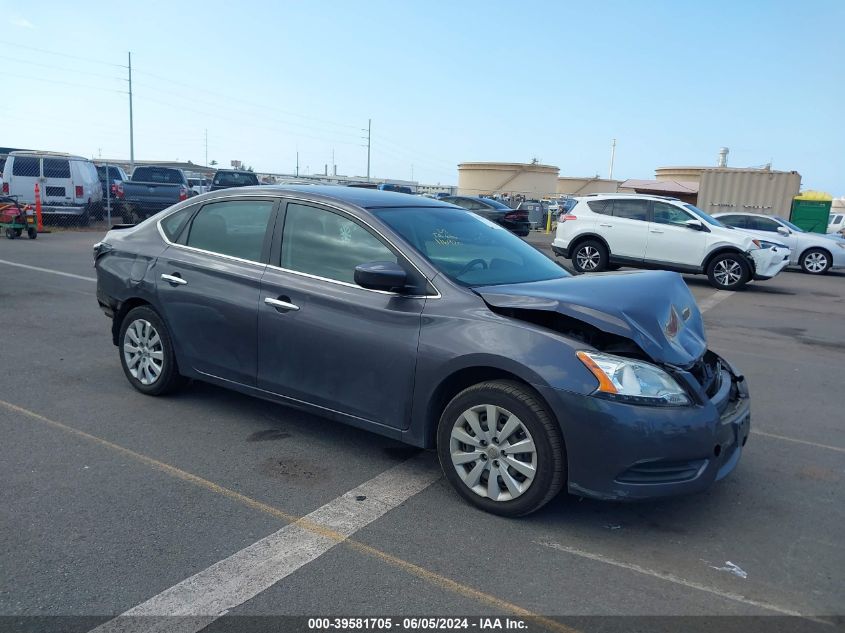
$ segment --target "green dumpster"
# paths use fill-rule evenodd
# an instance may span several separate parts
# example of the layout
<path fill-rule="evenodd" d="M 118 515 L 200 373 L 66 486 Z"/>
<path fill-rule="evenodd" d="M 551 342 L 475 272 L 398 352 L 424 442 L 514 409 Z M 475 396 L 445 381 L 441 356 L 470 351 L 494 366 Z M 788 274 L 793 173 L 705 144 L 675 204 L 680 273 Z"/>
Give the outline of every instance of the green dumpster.
<path fill-rule="evenodd" d="M 826 234 L 832 202 L 832 196 L 822 192 L 808 191 L 794 197 L 790 215 L 790 221 L 797 226 L 809 232 Z"/>

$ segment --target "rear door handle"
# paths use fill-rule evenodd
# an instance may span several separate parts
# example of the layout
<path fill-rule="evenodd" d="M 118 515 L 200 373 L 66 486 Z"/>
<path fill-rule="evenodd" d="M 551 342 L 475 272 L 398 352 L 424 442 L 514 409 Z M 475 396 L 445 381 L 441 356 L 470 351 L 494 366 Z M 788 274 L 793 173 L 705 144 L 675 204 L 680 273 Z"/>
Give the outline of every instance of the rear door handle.
<path fill-rule="evenodd" d="M 171 284 L 176 285 L 187 285 L 187 281 L 179 276 L 166 274 L 162 274 L 160 278 Z"/>
<path fill-rule="evenodd" d="M 665 232 L 663 230 L 651 229 L 650 233 L 654 233 L 661 234 Z"/>
<path fill-rule="evenodd" d="M 284 310 L 297 311 L 300 309 L 299 306 L 284 300 L 268 297 L 264 299 L 265 304 L 266 304 L 280 310 Z"/>

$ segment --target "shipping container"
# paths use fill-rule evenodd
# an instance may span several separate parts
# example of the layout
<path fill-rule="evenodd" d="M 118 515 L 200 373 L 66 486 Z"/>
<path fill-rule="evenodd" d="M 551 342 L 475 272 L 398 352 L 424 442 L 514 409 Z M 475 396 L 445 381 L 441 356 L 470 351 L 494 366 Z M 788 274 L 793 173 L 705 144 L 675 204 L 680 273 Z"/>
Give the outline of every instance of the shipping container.
<path fill-rule="evenodd" d="M 699 189 L 697 207 L 708 213 L 746 212 L 780 216 L 784 218 L 789 218 L 793 198 L 799 193 L 801 181 L 800 173 L 793 171 L 788 172 L 763 169 L 716 169 L 702 170 Z"/>

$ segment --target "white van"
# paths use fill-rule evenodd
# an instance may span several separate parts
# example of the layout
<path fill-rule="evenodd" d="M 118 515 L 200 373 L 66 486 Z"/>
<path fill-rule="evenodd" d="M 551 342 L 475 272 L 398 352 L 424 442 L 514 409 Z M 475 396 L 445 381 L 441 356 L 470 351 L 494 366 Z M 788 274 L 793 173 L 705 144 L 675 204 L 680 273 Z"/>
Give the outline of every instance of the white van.
<path fill-rule="evenodd" d="M 39 183 L 43 215 L 72 216 L 82 225 L 87 225 L 92 215 L 101 213 L 102 205 L 102 191 L 95 165 L 86 158 L 61 153 L 28 151 L 15 151 L 10 153 L 5 164 L 2 191 L 4 195 L 18 196 L 18 200 L 22 203 L 35 204 L 35 184 Z"/>

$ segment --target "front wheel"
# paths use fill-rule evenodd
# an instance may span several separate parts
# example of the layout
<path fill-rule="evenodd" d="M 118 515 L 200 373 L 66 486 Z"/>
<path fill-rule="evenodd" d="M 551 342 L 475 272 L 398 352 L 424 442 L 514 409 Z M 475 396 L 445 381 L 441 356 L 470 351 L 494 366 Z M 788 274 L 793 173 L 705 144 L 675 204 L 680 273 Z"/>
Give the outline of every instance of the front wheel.
<path fill-rule="evenodd" d="M 605 246 L 600 242 L 593 240 L 588 240 L 577 245 L 572 254 L 572 263 L 574 268 L 579 272 L 600 272 L 606 270 L 608 265 L 608 252 Z"/>
<path fill-rule="evenodd" d="M 509 381 L 489 381 L 472 386 L 459 393 L 446 407 L 439 422 L 437 438 L 437 450 L 441 465 L 449 482 L 464 499 L 485 511 L 504 516 L 516 517 L 534 512 L 551 500 L 562 488 L 566 479 L 566 457 L 560 429 L 535 392 L 521 383 Z"/>
<path fill-rule="evenodd" d="M 129 311 L 122 322 L 119 337 L 121 363 L 125 374 L 132 386 L 142 393 L 155 396 L 165 394 L 180 386 L 184 380 L 179 374 L 170 335 L 163 321 L 151 307 L 141 306 Z"/>
<path fill-rule="evenodd" d="M 818 275 L 827 273 L 832 264 L 830 255 L 824 250 L 820 248 L 813 248 L 805 252 L 801 258 L 801 267 L 803 272 L 810 274 Z"/>
<path fill-rule="evenodd" d="M 720 290 L 739 290 L 747 284 L 751 276 L 750 266 L 740 253 L 724 253 L 713 258 L 707 268 L 707 274 L 711 285 Z"/>

